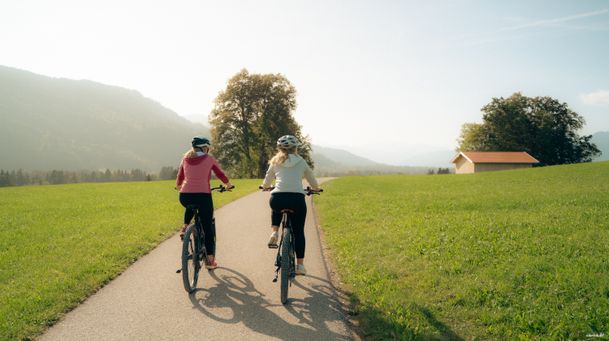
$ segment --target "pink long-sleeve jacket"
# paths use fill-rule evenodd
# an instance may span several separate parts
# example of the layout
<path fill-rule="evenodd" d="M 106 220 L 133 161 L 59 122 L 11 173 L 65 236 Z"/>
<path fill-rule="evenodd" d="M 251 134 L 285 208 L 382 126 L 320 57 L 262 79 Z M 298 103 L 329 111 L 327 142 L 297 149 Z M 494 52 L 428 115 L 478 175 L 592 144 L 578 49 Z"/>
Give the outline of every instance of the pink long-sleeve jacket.
<path fill-rule="evenodd" d="M 179 168 L 176 181 L 176 184 L 181 193 L 210 193 L 210 189 L 211 171 L 224 183 L 228 183 L 229 181 L 228 177 L 226 176 L 215 158 L 206 154 L 206 155 L 191 157 L 184 157 L 181 162 Z"/>

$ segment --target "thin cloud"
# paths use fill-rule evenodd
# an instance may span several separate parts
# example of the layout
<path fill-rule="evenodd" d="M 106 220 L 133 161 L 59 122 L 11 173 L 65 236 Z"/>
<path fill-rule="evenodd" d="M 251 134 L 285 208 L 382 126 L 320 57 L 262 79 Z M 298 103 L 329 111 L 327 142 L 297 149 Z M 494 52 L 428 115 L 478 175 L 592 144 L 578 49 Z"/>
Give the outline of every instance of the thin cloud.
<path fill-rule="evenodd" d="M 584 103 L 588 105 L 594 105 L 609 106 L 609 91 L 605 90 L 600 90 L 587 94 L 585 94 L 581 95 L 581 98 Z"/>
<path fill-rule="evenodd" d="M 561 24 L 560 25 L 556 25 L 556 27 L 572 30 L 590 31 L 593 32 L 605 31 L 609 31 L 609 24 L 583 25 Z"/>
<path fill-rule="evenodd" d="M 504 28 L 500 31 L 514 31 L 529 28 L 539 27 L 546 26 L 555 26 L 564 23 L 578 20 L 591 17 L 600 16 L 609 13 L 609 8 L 608 8 L 595 11 L 573 15 L 564 17 L 549 19 L 539 20 L 532 22 Z"/>
<path fill-rule="evenodd" d="M 609 15 L 609 7 L 597 10 L 563 17 L 539 20 L 523 23 L 525 19 L 521 17 L 508 17 L 503 19 L 510 21 L 519 21 L 521 23 L 485 33 L 476 36 L 464 37 L 459 45 L 469 47 L 491 44 L 502 41 L 515 40 L 533 36 L 540 36 L 546 34 L 541 30 L 533 30 L 536 28 L 559 28 L 565 30 L 605 31 L 609 31 L 609 26 L 605 23 L 599 23 L 591 24 L 584 22 L 580 22 L 584 19 L 606 15 Z"/>

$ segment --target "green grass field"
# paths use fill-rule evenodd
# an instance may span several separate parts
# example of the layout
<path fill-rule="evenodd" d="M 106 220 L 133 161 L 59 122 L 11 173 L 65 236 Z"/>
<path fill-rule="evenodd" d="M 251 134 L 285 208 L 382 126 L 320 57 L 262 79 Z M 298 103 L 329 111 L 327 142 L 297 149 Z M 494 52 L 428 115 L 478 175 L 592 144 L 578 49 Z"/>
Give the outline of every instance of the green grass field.
<path fill-rule="evenodd" d="M 71 309 L 117 275 L 137 259 L 177 231 L 182 222 L 183 213 L 173 181 L 154 182 L 106 183 L 0 188 L 0 340 L 24 339 L 32 338 L 54 322 L 65 312 Z M 236 191 L 213 195 L 216 208 L 256 190 L 261 180 L 235 180 Z"/>
<path fill-rule="evenodd" d="M 583 339 L 589 334 L 609 334 L 609 162 L 467 175 L 355 177 L 339 178 L 325 185 L 326 194 L 316 198 L 322 225 L 344 283 L 352 294 L 353 308 L 364 334 L 370 339 Z"/>

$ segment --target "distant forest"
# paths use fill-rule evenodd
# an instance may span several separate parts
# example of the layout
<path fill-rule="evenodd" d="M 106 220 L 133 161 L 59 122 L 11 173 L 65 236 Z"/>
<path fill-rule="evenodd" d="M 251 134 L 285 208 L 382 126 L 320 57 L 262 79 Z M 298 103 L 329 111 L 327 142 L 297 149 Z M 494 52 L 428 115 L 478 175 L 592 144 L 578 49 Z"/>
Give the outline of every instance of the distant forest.
<path fill-rule="evenodd" d="M 0 169 L 0 187 L 34 185 L 59 184 L 79 183 L 88 182 L 116 182 L 145 181 L 166 180 L 175 179 L 177 174 L 177 169 L 172 167 L 164 167 L 157 173 L 150 173 L 140 169 L 124 170 L 111 170 L 107 169 L 103 171 L 97 170 L 90 171 L 86 170 L 74 171 L 58 170 L 44 171 L 4 170 Z"/>

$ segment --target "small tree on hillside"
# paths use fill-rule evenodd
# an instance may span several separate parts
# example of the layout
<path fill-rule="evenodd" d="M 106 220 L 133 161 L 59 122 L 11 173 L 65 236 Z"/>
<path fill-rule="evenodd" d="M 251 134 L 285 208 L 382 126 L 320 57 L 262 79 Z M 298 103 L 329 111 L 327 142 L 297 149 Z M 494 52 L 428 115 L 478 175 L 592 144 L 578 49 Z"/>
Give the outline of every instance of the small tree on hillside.
<path fill-rule="evenodd" d="M 461 134 L 458 140 L 458 151 L 487 151 L 487 135 L 483 124 L 473 123 L 464 123 L 461 129 Z"/>
<path fill-rule="evenodd" d="M 295 89 L 285 77 L 279 74 L 249 74 L 247 70 L 243 69 L 228 81 L 226 89 L 220 92 L 215 101 L 215 105 L 210 115 L 210 121 L 214 147 L 213 152 L 223 166 L 229 171 L 232 176 L 241 177 L 264 177 L 270 158 L 274 155 L 276 148 L 276 141 L 281 135 L 291 134 L 296 136 L 304 144 L 298 151 L 312 165 L 310 143 L 307 137 L 303 136 L 300 127 L 295 120 L 292 114 L 296 107 Z"/>

